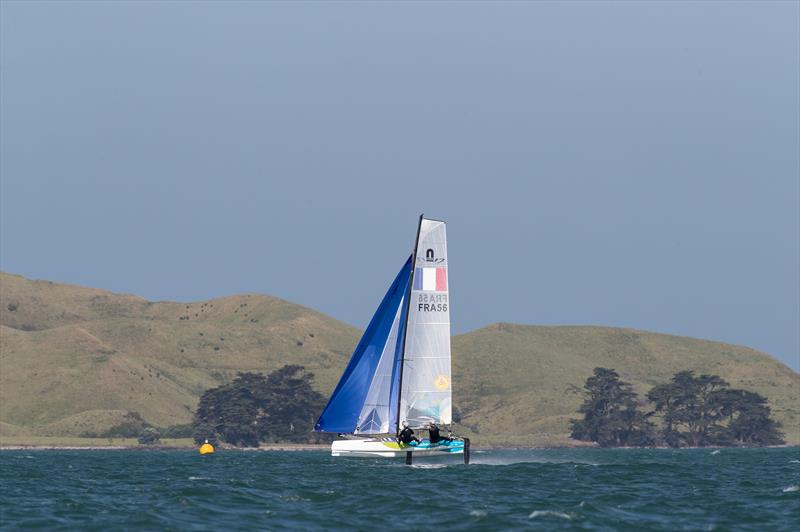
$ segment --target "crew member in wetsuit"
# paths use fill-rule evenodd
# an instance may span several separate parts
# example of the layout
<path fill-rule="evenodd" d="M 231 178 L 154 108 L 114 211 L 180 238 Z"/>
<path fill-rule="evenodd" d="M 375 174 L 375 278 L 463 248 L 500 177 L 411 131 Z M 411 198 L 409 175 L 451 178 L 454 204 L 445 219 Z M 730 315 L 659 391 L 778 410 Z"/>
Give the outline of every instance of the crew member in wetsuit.
<path fill-rule="evenodd" d="M 429 438 L 430 444 L 432 445 L 440 443 L 448 443 L 453 440 L 450 438 L 444 437 L 440 435 L 440 430 L 436 423 L 432 421 L 428 424 Z"/>
<path fill-rule="evenodd" d="M 418 443 L 419 441 L 414 435 L 414 431 L 409 427 L 407 422 L 403 421 L 402 424 L 402 430 L 398 434 L 398 438 L 400 442 L 406 444 L 410 444 L 414 442 Z"/>

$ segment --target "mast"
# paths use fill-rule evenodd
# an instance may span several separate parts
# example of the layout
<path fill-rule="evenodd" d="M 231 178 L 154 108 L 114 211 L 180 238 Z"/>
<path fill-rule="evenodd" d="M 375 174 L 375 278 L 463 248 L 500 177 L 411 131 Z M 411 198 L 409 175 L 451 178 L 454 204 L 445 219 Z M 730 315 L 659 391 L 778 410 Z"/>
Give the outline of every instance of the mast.
<path fill-rule="evenodd" d="M 397 408 L 397 424 L 395 434 L 399 433 L 399 427 L 401 422 L 400 418 L 402 399 L 402 391 L 403 371 L 405 359 L 406 338 L 409 318 L 411 293 L 413 285 L 414 279 L 416 260 L 416 256 L 424 213 L 419 216 L 419 223 L 414 246 L 412 250 L 412 260 L 410 276 L 406 295 L 405 310 L 405 314 L 406 318 L 403 326 L 402 349 L 401 353 L 400 370 L 398 383 Z"/>

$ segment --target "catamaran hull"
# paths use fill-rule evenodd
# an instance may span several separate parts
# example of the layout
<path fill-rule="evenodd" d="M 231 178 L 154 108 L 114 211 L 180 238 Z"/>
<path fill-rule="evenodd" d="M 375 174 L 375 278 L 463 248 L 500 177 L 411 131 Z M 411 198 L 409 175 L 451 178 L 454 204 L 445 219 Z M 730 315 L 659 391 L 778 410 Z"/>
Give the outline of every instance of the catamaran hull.
<path fill-rule="evenodd" d="M 431 445 L 426 439 L 416 445 L 400 444 L 394 438 L 376 439 L 357 439 L 337 440 L 332 443 L 331 450 L 332 456 L 375 457 L 398 458 L 406 457 L 409 451 L 414 457 L 433 456 L 444 456 L 464 453 L 464 441 L 458 440 Z"/>

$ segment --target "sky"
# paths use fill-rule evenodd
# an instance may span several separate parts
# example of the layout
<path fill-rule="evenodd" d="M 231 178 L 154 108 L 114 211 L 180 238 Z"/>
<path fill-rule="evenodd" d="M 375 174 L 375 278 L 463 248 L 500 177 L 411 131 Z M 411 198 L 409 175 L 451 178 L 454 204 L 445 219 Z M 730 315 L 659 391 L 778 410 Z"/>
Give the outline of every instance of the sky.
<path fill-rule="evenodd" d="M 466 2 L 427 3 L 3 2 L 0 6 L 0 269 L 25 276 L 136 294 L 152 300 L 194 301 L 240 293 L 265 293 L 303 304 L 363 329 L 412 247 L 419 213 L 448 221 L 452 332 L 461 333 L 500 321 L 542 325 L 585 324 L 635 328 L 751 346 L 800 370 L 800 2 Z"/>

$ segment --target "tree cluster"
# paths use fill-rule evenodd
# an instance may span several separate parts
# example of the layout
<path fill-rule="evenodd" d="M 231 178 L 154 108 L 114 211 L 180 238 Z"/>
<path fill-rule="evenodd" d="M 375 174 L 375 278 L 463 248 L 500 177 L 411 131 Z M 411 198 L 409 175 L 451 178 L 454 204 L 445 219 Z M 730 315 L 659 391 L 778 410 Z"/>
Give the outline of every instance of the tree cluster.
<path fill-rule="evenodd" d="M 302 442 L 319 441 L 313 430 L 314 420 L 325 404 L 322 395 L 313 389 L 313 374 L 298 365 L 286 365 L 266 376 L 254 373 L 241 373 L 230 383 L 208 390 L 202 395 L 193 423 L 195 441 L 199 443 L 207 439 L 213 443 L 218 440 L 237 446 L 257 446 L 263 442 Z"/>
<path fill-rule="evenodd" d="M 728 446 L 734 445 L 745 446 L 775 445 L 784 443 L 779 423 L 773 421 L 766 398 L 754 392 L 729 387 L 728 383 L 716 375 L 696 375 L 691 371 L 682 371 L 675 374 L 669 382 L 655 386 L 647 393 L 646 399 L 653 407 L 648 413 L 641 409 L 648 404 L 639 399 L 629 383 L 623 382 L 613 369 L 595 368 L 593 375 L 587 379 L 585 386 L 586 399 L 578 409 L 584 418 L 571 421 L 571 436 L 576 440 L 596 442 L 603 447 L 665 445 L 673 447 Z M 660 428 L 652 421 L 657 418 L 662 422 Z"/>

